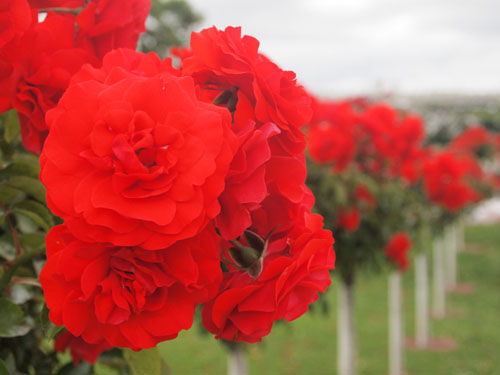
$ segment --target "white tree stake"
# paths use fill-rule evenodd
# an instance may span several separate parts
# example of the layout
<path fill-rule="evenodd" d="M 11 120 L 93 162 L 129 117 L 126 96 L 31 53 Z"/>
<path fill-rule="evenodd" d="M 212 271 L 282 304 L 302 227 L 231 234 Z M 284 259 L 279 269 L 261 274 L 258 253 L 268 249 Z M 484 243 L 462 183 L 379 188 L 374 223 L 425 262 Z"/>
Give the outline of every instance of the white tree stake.
<path fill-rule="evenodd" d="M 393 271 L 389 277 L 389 358 L 389 375 L 403 375 L 403 321 L 401 279 L 401 273 L 397 271 Z"/>
<path fill-rule="evenodd" d="M 244 349 L 241 345 L 237 344 L 232 348 L 230 349 L 228 359 L 228 375 L 248 375 L 248 365 L 247 360 L 246 353 Z"/>
<path fill-rule="evenodd" d="M 436 318 L 444 318 L 446 310 L 446 295 L 445 291 L 444 268 L 444 259 L 443 242 L 442 238 L 436 238 L 433 243 L 433 253 L 434 257 L 433 272 L 433 285 L 434 289 L 433 300 L 433 313 Z"/>
<path fill-rule="evenodd" d="M 456 286 L 457 278 L 457 259 L 456 246 L 454 226 L 453 225 L 446 229 L 444 236 L 444 241 L 445 249 L 444 247 L 445 255 L 445 287 L 451 289 Z"/>
<path fill-rule="evenodd" d="M 424 348 L 428 346 L 429 336 L 429 291 L 428 268 L 427 254 L 424 252 L 420 252 L 415 259 L 415 308 L 416 306 L 415 334 L 416 346 L 419 348 Z"/>
<path fill-rule="evenodd" d="M 341 277 L 338 286 L 338 356 L 337 361 L 338 371 L 338 375 L 356 375 L 356 337 L 354 322 L 354 284 L 347 284 Z"/>
<path fill-rule="evenodd" d="M 465 222 L 464 217 L 460 218 L 458 222 L 457 241 L 458 245 L 457 247 L 457 251 L 460 252 L 465 250 Z"/>

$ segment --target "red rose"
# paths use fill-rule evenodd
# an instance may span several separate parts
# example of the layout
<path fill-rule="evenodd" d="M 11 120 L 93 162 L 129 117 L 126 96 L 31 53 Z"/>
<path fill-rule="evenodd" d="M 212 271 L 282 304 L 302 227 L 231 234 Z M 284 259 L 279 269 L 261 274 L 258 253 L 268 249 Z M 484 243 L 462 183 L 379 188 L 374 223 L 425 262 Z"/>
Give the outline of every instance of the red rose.
<path fill-rule="evenodd" d="M 296 84 L 293 73 L 284 71 L 258 52 L 258 40 L 248 36 L 241 37 L 241 29 L 228 27 L 224 32 L 211 28 L 191 35 L 191 51 L 175 51 L 182 59 L 181 73 L 192 76 L 199 87 L 199 99 L 225 107 L 233 114 L 232 128 L 239 140 L 239 146 L 226 180 L 226 187 L 220 198 L 223 208 L 215 223 L 224 239 L 230 240 L 240 236 L 244 230 L 263 220 L 272 227 L 266 227 L 268 231 L 277 226 L 275 234 L 285 233 L 293 226 L 299 205 L 310 198 L 305 183 L 306 169 L 304 155 L 304 136 L 299 129 L 311 116 L 310 99 L 304 89 Z M 270 213 L 266 207 L 281 209 L 281 213 Z"/>
<path fill-rule="evenodd" d="M 368 208 L 372 208 L 376 205 L 376 201 L 374 196 L 366 186 L 362 184 L 358 184 L 355 190 L 354 195 L 355 199 L 361 202 L 362 202 L 368 206 Z"/>
<path fill-rule="evenodd" d="M 309 153 L 311 157 L 315 162 L 323 164 L 333 164 L 334 171 L 338 173 L 344 171 L 354 161 L 355 151 L 355 145 L 351 127 L 336 126 L 328 123 L 322 123 L 310 127 L 308 134 Z"/>
<path fill-rule="evenodd" d="M 95 66 L 100 65 L 100 60 L 105 53 L 114 48 L 121 47 L 135 48 L 139 33 L 143 31 L 145 21 L 150 4 L 149 0 L 129 0 L 125 1 L 107 0 L 94 0 L 87 4 L 82 0 L 30 0 L 33 24 L 25 27 L 30 14 L 21 17 L 21 10 L 13 7 L 9 10 L 12 21 L 24 33 L 2 48 L 2 35 L 0 31 L 0 87 L 2 91 L 0 98 L 0 113 L 13 106 L 18 111 L 23 142 L 26 148 L 33 153 L 39 154 L 48 132 L 48 126 L 45 122 L 45 113 L 55 106 L 69 83 L 70 78 L 87 62 Z M 38 8 L 50 8 L 55 7 L 74 8 L 81 7 L 86 4 L 86 8 L 81 11 L 78 17 L 69 13 L 57 13 L 49 11 L 44 21 L 38 22 Z M 0 21 L 3 15 L 0 7 Z M 16 22 L 22 18 L 24 22 Z"/>
<path fill-rule="evenodd" d="M 310 106 L 311 99 L 304 89 L 296 83 L 295 73 L 288 71 L 284 71 L 266 57 L 258 52 L 259 42 L 251 36 L 241 36 L 241 28 L 227 27 L 223 32 L 213 27 L 191 35 L 191 44 L 192 52 L 183 54 L 182 66 L 183 74 L 192 76 L 202 89 L 208 88 L 217 89 L 220 93 L 226 90 L 238 93 L 238 104 L 243 95 L 254 113 L 251 117 L 261 123 L 271 122 L 286 131 L 283 136 L 291 142 L 302 151 L 304 144 L 304 140 L 299 128 L 308 122 L 312 113 Z M 237 123 L 237 114 L 234 119 Z"/>
<path fill-rule="evenodd" d="M 18 112 L 24 146 L 30 151 L 38 154 L 48 133 L 48 127 L 45 121 L 45 112 L 56 105 L 65 89 L 69 83 L 71 76 L 77 72 L 83 64 L 88 62 L 96 65 L 100 63 L 89 50 L 82 48 L 76 48 L 74 42 L 75 27 L 74 22 L 74 16 L 49 13 L 45 21 L 34 26 L 24 37 L 18 47 L 31 51 L 32 56 L 27 59 L 24 72 L 22 78 L 18 84 L 16 96 L 13 103 L 14 107 Z"/>
<path fill-rule="evenodd" d="M 360 212 L 356 207 L 352 207 L 347 209 L 340 209 L 337 217 L 336 226 L 350 232 L 355 231 L 359 227 L 360 221 Z"/>
<path fill-rule="evenodd" d="M 26 0 L 11 0 L 3 2 L 0 6 L 0 114 L 12 108 L 12 102 L 14 98 L 17 84 L 22 72 L 21 61 L 27 56 L 26 52 L 18 53 L 17 47 L 24 33 L 30 27 L 32 20 L 32 12 Z"/>
<path fill-rule="evenodd" d="M 85 341 L 80 337 L 75 336 L 66 330 L 65 330 L 57 336 L 54 345 L 54 350 L 63 353 L 64 353 L 68 347 L 75 366 L 82 360 L 94 364 L 102 352 L 112 349 L 112 346 L 104 340 L 98 343 L 92 344 Z"/>
<path fill-rule="evenodd" d="M 226 240 L 231 240 L 240 235 L 244 230 L 252 225 L 251 212 L 258 208 L 263 201 L 268 195 L 268 186 L 266 182 L 266 175 L 268 163 L 271 157 L 271 152 L 268 139 L 281 132 L 274 124 L 268 123 L 257 129 L 254 122 L 249 122 L 247 127 L 237 134 L 240 143 L 236 154 L 231 164 L 226 180 L 226 186 L 219 200 L 221 205 L 221 212 L 217 217 L 215 223 L 221 234 Z"/>
<path fill-rule="evenodd" d="M 7 45 L 2 51 L 4 62 L 0 64 L 5 67 L 4 74 L 0 66 L 0 86 L 10 85 L 12 97 L 9 102 L 18 112 L 21 128 L 21 133 L 24 145 L 30 152 L 39 153 L 48 130 L 45 120 L 45 112 L 56 104 L 69 82 L 71 76 L 85 63 L 99 64 L 98 60 L 88 48 L 75 46 L 75 29 L 74 16 L 69 14 L 58 14 L 49 12 L 45 20 L 40 23 L 36 20 L 37 12 L 34 12 L 35 21 L 23 35 Z M 0 104 L 0 110 L 9 109 Z"/>
<path fill-rule="evenodd" d="M 129 347 L 136 350 L 153 347 L 159 342 L 175 338 L 180 330 L 190 328 L 196 305 L 207 301 L 215 295 L 221 278 L 218 248 L 214 229 L 210 226 L 194 238 L 179 242 L 163 250 L 151 251 L 136 247 L 115 247 L 97 243 L 82 242 L 73 237 L 65 225 L 53 227 L 46 238 L 47 262 L 41 273 L 40 278 L 49 312 L 49 318 L 57 325 L 64 325 L 71 334 L 82 337 L 87 343 L 98 344 L 104 340 L 112 346 Z"/>
<path fill-rule="evenodd" d="M 237 341 L 258 342 L 266 335 L 270 333 L 274 321 L 282 319 L 289 321 L 296 319 L 307 311 L 309 305 L 318 298 L 318 292 L 324 292 L 330 283 L 329 271 L 334 268 L 335 255 L 332 248 L 333 240 L 330 232 L 322 229 L 322 218 L 318 215 L 306 214 L 306 220 L 289 233 L 284 249 L 275 251 L 272 242 L 264 255 L 261 273 L 255 278 L 248 272 L 230 266 L 230 272 L 225 273 L 218 296 L 203 306 L 202 317 L 204 326 L 218 338 Z"/>
<path fill-rule="evenodd" d="M 114 49 L 121 48 L 128 48 L 135 49 L 139 38 L 139 35 L 145 31 L 145 22 L 151 6 L 151 0 L 128 0 L 124 1 L 110 0 L 91 0 L 88 4 L 85 9 L 80 12 L 76 19 L 79 30 L 79 38 L 87 40 L 94 46 L 97 57 L 101 58 L 108 52 Z"/>
<path fill-rule="evenodd" d="M 166 72 L 150 77 L 139 76 L 148 72 L 130 72 L 121 66 L 104 68 L 95 75 L 95 80 L 88 80 L 88 72 L 82 76 L 83 82 L 75 78 L 55 109 L 48 113 L 47 120 L 51 127 L 41 158 L 41 179 L 47 188 L 47 203 L 55 214 L 65 219 L 70 230 L 81 240 L 107 242 L 117 245 L 139 245 L 147 249 L 162 249 L 180 240 L 194 236 L 220 211 L 218 198 L 224 187 L 224 182 L 236 145 L 236 139 L 230 129 L 231 116 L 226 109 L 198 101 L 195 95 L 194 84 L 189 77 L 178 78 Z M 134 57 L 146 61 L 151 57 L 133 52 Z"/>
<path fill-rule="evenodd" d="M 467 162 L 467 158 L 459 158 L 448 151 L 444 151 L 431 156 L 426 160 L 423 168 L 424 176 L 424 185 L 425 191 L 430 200 L 441 205 L 448 210 L 455 213 L 466 205 L 479 200 L 481 196 L 470 184 L 469 178 L 477 179 L 481 177 L 478 173 L 477 166 L 473 163 Z"/>
<path fill-rule="evenodd" d="M 13 39 L 20 36 L 27 30 L 31 23 L 31 10 L 26 0 L 9 0 L 7 1 L 3 1 L 0 5 L 0 49 L 2 47 Z"/>
<path fill-rule="evenodd" d="M 412 244 L 410 238 L 406 232 L 399 232 L 393 235 L 386 246 L 385 251 L 386 255 L 399 269 L 403 271 L 407 269 L 409 265 L 408 252 L 411 248 Z"/>

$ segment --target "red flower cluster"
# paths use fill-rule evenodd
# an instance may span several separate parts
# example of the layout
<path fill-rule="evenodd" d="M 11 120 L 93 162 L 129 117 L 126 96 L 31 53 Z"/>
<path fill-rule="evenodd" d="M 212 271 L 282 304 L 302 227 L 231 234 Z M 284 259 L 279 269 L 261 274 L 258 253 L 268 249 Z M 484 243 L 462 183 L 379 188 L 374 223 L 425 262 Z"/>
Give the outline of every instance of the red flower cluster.
<path fill-rule="evenodd" d="M 144 25 L 150 5 L 150 0 L 109 1 L 105 0 L 60 0 L 56 1 L 40 0 L 15 0 L 5 2 L 0 7 L 0 19 L 2 23 L 0 34 L 0 113 L 13 107 L 17 110 L 21 126 L 21 133 L 25 147 L 31 152 L 39 153 L 48 132 L 48 126 L 45 121 L 45 113 L 56 105 L 63 92 L 67 87 L 72 76 L 86 63 L 98 66 L 103 55 L 112 49 L 120 47 L 135 48 L 140 33 L 145 30 Z M 50 11 L 52 7 L 74 9 L 86 5 L 77 16 L 72 12 L 63 13 Z M 39 9 L 48 10 L 44 21 L 39 21 Z"/>
<path fill-rule="evenodd" d="M 297 85 L 293 73 L 284 71 L 258 52 L 258 43 L 254 38 L 241 36 L 239 27 L 222 31 L 212 28 L 192 36 L 191 50 L 184 50 L 181 69 L 174 69 L 170 61 L 128 50 L 117 50 L 106 55 L 100 68 L 87 65 L 71 78 L 70 84 L 55 108 L 49 111 L 46 117 L 50 130 L 41 155 L 41 179 L 47 189 L 48 206 L 66 222 L 52 229 L 47 238 L 47 262 L 40 277 L 52 321 L 90 344 L 106 343 L 139 350 L 176 337 L 180 330 L 190 328 L 196 305 L 204 304 L 203 321 L 207 329 L 218 337 L 231 340 L 256 342 L 269 333 L 274 321 L 281 319 L 292 320 L 303 314 L 330 283 L 329 272 L 334 266 L 333 239 L 331 233 L 322 229 L 322 217 L 310 213 L 314 200 L 305 183 L 304 137 L 299 128 L 310 118 L 309 99 L 302 87 Z"/>
<path fill-rule="evenodd" d="M 467 128 L 452 139 L 449 146 L 452 151 L 456 153 L 463 154 L 467 154 L 471 153 L 476 154 L 480 151 L 481 148 L 489 146 L 492 142 L 494 138 L 492 136 L 483 126 L 479 125 L 475 125 Z"/>
<path fill-rule="evenodd" d="M 399 269 L 403 271 L 407 269 L 409 265 L 408 252 L 411 248 L 412 244 L 410 238 L 406 232 L 399 232 L 392 235 L 385 249 L 385 254 Z"/>
<path fill-rule="evenodd" d="M 327 102 L 316 102 L 314 104 L 314 113 L 311 126 L 308 132 L 308 143 L 309 153 L 311 157 L 315 162 L 323 164 L 333 163 L 334 172 L 340 173 L 350 166 L 354 159 L 356 151 L 356 145 L 354 135 L 356 120 L 356 115 L 350 103 L 346 102 L 335 103 Z"/>
<path fill-rule="evenodd" d="M 425 190 L 430 200 L 443 206 L 448 210 L 452 212 L 456 212 L 468 204 L 478 201 L 481 197 L 480 193 L 475 190 L 471 185 L 471 179 L 477 180 L 481 175 L 481 170 L 474 160 L 465 156 L 459 157 L 449 151 L 442 151 L 436 153 L 428 158 L 425 162 L 423 170 L 424 174 L 424 182 Z"/>
<path fill-rule="evenodd" d="M 414 115 L 400 116 L 395 109 L 385 104 L 380 104 L 356 106 L 350 101 L 321 103 L 316 103 L 314 116 L 308 132 L 309 140 L 309 153 L 314 161 L 323 164 L 332 164 L 335 172 L 341 172 L 349 167 L 387 178 L 400 177 L 409 183 L 414 183 L 418 177 L 417 170 L 422 153 L 422 144 L 424 133 L 423 125 L 420 118 Z"/>

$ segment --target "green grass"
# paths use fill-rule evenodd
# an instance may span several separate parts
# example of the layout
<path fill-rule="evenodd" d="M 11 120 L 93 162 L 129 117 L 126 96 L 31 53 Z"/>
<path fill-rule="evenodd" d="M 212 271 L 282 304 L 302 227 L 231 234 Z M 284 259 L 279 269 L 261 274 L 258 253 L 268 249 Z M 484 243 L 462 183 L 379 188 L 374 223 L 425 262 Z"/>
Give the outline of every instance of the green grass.
<path fill-rule="evenodd" d="M 432 321 L 433 335 L 453 337 L 459 345 L 453 352 L 406 351 L 407 375 L 500 375 L 500 225 L 468 227 L 466 231 L 466 239 L 468 246 L 480 252 L 475 254 L 459 253 L 459 281 L 473 283 L 478 291 L 472 294 L 448 294 L 447 305 L 451 317 Z M 261 343 L 249 346 L 250 375 L 263 375 L 336 374 L 336 289 L 334 284 L 325 295 L 330 305 L 329 315 L 324 315 L 317 309 L 293 322 L 276 324 L 271 334 Z M 357 285 L 356 308 L 359 348 L 359 374 L 364 375 L 374 375 L 387 374 L 387 279 L 385 275 L 363 277 Z M 225 374 L 227 356 L 224 346 L 209 335 L 200 335 L 199 330 L 195 329 L 181 333 L 178 339 L 160 344 L 160 350 L 170 367 L 173 375 Z M 407 336 L 413 336 L 414 312 L 413 272 L 409 271 L 404 277 L 405 325 Z"/>

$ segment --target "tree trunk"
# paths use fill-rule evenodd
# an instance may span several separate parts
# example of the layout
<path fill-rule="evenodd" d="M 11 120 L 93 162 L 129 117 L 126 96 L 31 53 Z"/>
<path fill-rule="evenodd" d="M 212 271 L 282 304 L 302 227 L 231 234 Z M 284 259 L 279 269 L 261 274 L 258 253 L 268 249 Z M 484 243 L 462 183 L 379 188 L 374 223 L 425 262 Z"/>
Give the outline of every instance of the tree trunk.
<path fill-rule="evenodd" d="M 426 252 L 420 252 L 415 259 L 415 305 L 416 309 L 415 332 L 415 343 L 418 348 L 424 348 L 428 346 L 429 336 L 429 291 L 428 268 L 428 261 Z"/>
<path fill-rule="evenodd" d="M 401 284 L 401 272 L 395 271 L 389 275 L 389 375 L 402 375 L 403 373 L 403 322 L 403 306 Z"/>
<path fill-rule="evenodd" d="M 446 295 L 445 291 L 444 268 L 444 257 L 443 244 L 444 240 L 441 238 L 437 238 L 434 240 L 433 247 L 434 262 L 433 267 L 433 286 L 434 290 L 433 299 L 433 313 L 436 318 L 444 318 L 446 311 Z"/>
<path fill-rule="evenodd" d="M 345 278 L 341 277 L 338 286 L 338 357 L 337 361 L 338 369 L 338 375 L 354 375 L 357 373 L 356 366 L 357 352 L 354 309 L 354 278 Z"/>

